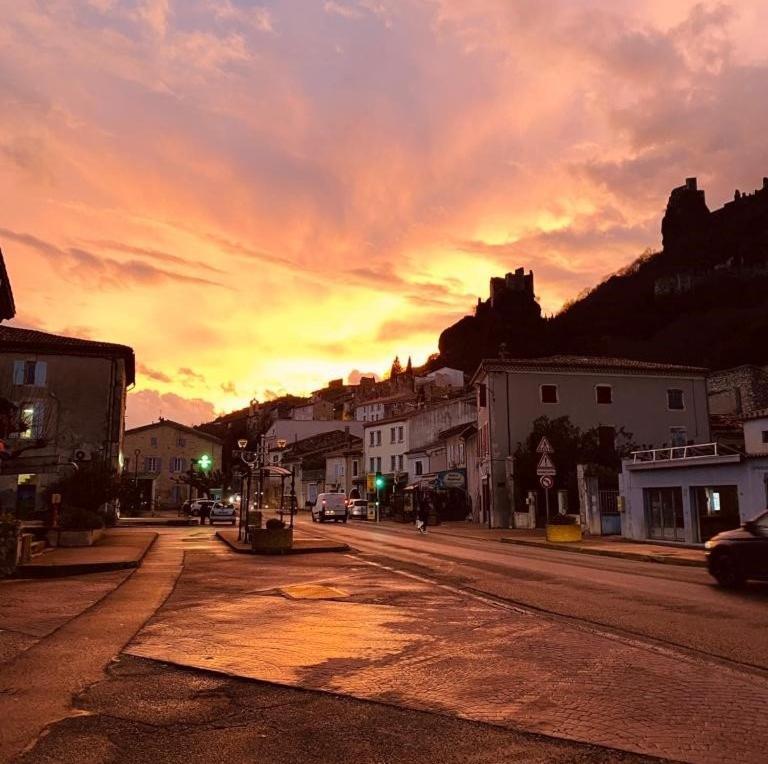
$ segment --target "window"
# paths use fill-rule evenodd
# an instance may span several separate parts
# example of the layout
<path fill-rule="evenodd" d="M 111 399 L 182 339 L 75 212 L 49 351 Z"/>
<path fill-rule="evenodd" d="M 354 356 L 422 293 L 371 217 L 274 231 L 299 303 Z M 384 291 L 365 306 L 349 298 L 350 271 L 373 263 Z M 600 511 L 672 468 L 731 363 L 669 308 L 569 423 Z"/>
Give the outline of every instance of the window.
<path fill-rule="evenodd" d="M 396 441 L 396 428 L 391 426 L 390 431 L 390 443 L 395 443 Z"/>
<path fill-rule="evenodd" d="M 402 471 L 403 469 L 403 455 L 398 455 L 397 460 L 398 458 L 398 470 Z"/>
<path fill-rule="evenodd" d="M 396 459 L 395 455 L 391 455 L 390 458 L 390 472 L 394 472 L 396 468 Z"/>
<path fill-rule="evenodd" d="M 155 447 L 156 448 L 158 444 L 158 440 L 157 437 L 151 437 L 150 439 L 150 443 L 151 447 Z"/>
<path fill-rule="evenodd" d="M 672 447 L 678 447 L 685 446 L 687 441 L 687 431 L 685 427 L 671 427 L 670 429 L 671 443 Z"/>
<path fill-rule="evenodd" d="M 159 472 L 160 468 L 161 460 L 157 457 L 146 457 L 144 461 L 144 471 L 150 473 L 155 472 Z"/>
<path fill-rule="evenodd" d="M 353 460 L 352 463 L 352 473 L 353 477 L 357 477 L 359 473 L 359 465 L 358 460 Z"/>
<path fill-rule="evenodd" d="M 382 466 L 382 458 L 377 456 L 376 461 L 376 470 L 377 472 L 381 472 Z"/>
<path fill-rule="evenodd" d="M 180 436 L 177 440 L 177 446 L 182 448 L 186 446 L 186 439 Z"/>
<path fill-rule="evenodd" d="M 612 404 L 612 387 L 608 385 L 597 385 L 595 389 L 596 391 L 596 402 L 599 404 Z"/>
<path fill-rule="evenodd" d="M 401 443 L 404 441 L 404 427 L 399 425 L 398 430 L 398 442 Z"/>
<path fill-rule="evenodd" d="M 478 406 L 482 408 L 486 407 L 487 403 L 487 388 L 485 383 L 478 384 Z"/>
<path fill-rule="evenodd" d="M 422 462 L 420 461 L 416 461 L 415 464 L 415 473 L 418 477 L 419 476 L 423 474 L 423 469 Z"/>
<path fill-rule="evenodd" d="M 540 385 L 540 392 L 541 402 L 544 403 L 554 404 L 558 403 L 558 389 L 557 385 Z"/>
<path fill-rule="evenodd" d="M 679 389 L 667 389 L 667 395 L 668 409 L 673 410 L 685 410 L 683 390 Z"/>
<path fill-rule="evenodd" d="M 370 457 L 369 464 L 369 472 L 373 473 L 374 471 L 375 473 L 375 461 L 374 457 Z"/>
<path fill-rule="evenodd" d="M 28 361 L 18 360 L 14 362 L 13 381 L 14 385 L 24 385 L 45 386 L 47 375 L 47 362 L 37 361 Z"/>
<path fill-rule="evenodd" d="M 381 430 L 377 430 L 376 433 L 376 445 L 379 446 L 382 444 L 382 434 Z"/>
<path fill-rule="evenodd" d="M 768 430 L 763 430 L 762 433 L 762 443 L 768 443 Z"/>
<path fill-rule="evenodd" d="M 182 457 L 173 457 L 170 461 L 170 472 L 185 472 L 185 459 Z"/>
<path fill-rule="evenodd" d="M 375 431 L 370 429 L 369 434 L 369 445 L 374 447 L 375 443 Z"/>

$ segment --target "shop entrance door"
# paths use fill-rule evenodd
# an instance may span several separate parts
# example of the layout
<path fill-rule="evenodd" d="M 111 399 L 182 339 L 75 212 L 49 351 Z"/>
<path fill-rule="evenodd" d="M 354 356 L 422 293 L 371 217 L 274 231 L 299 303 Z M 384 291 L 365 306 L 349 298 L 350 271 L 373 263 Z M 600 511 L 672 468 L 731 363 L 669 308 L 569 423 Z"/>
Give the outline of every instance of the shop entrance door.
<path fill-rule="evenodd" d="M 685 541 L 685 529 L 681 488 L 674 488 L 654 488 L 644 489 L 645 504 L 648 534 L 648 538 L 671 541 Z"/>

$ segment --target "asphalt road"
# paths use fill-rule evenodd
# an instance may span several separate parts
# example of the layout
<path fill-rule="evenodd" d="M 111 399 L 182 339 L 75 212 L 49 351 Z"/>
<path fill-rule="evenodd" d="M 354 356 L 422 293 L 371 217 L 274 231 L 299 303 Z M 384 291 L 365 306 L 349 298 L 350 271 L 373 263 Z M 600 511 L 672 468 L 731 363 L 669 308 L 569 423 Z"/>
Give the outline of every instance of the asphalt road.
<path fill-rule="evenodd" d="M 631 636 L 650 639 L 763 670 L 768 670 L 768 652 L 765 648 L 768 631 L 768 583 L 751 583 L 744 591 L 734 592 L 719 588 L 704 569 L 577 554 L 570 552 L 502 544 L 498 541 L 444 536 L 436 532 L 422 536 L 411 526 L 381 526 L 363 521 L 351 521 L 348 525 L 333 524 L 314 525 L 302 516 L 297 527 L 309 533 L 344 540 L 363 556 L 401 570 L 409 570 L 444 583 L 483 592 L 523 606 Z"/>
<path fill-rule="evenodd" d="M 81 714 L 54 724 L 32 749 L 17 759 L 18 764 L 80 764 L 87 762 L 189 764 L 238 764 L 242 762 L 269 762 L 276 764 L 351 762 L 358 764 L 489 764 L 518 761 L 534 764 L 651 764 L 658 759 L 481 724 L 446 716 L 319 693 L 170 667 L 159 663 L 123 656 L 110 666 L 107 679 L 90 687 L 75 699 Z"/>

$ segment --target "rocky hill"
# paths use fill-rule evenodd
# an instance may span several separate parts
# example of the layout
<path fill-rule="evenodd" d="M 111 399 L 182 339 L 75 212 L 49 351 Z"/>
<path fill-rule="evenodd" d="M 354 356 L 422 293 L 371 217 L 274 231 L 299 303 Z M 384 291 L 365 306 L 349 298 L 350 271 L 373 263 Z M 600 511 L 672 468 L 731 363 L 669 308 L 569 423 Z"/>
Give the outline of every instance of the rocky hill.
<path fill-rule="evenodd" d="M 520 269 L 502 279 L 492 279 L 489 300 L 479 301 L 474 315 L 463 318 L 440 335 L 438 365 L 448 365 L 473 373 L 482 357 L 496 357 L 503 342 L 512 358 L 563 353 L 616 356 L 699 365 L 715 369 L 747 363 L 768 364 L 768 177 L 761 188 L 750 194 L 735 193 L 734 200 L 711 212 L 694 178 L 688 179 L 684 185 L 672 191 L 662 223 L 663 251 L 645 255 L 595 288 L 551 319 L 543 319 L 533 291 L 533 275 Z"/>

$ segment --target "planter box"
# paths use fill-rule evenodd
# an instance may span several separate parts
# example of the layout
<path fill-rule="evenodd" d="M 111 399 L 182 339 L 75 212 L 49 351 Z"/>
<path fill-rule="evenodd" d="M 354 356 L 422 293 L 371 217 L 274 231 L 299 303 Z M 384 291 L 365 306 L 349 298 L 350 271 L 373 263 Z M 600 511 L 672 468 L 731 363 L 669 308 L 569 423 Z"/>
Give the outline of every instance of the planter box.
<path fill-rule="evenodd" d="M 50 529 L 47 534 L 47 539 L 50 546 L 67 547 L 80 547 L 91 546 L 96 541 L 102 537 L 104 533 L 104 529 L 88 530 L 62 530 Z"/>
<path fill-rule="evenodd" d="M 546 527 L 546 538 L 548 542 L 560 543 L 565 542 L 576 542 L 582 540 L 582 531 L 580 525 L 576 524 L 568 525 L 556 525 L 548 524 Z"/>
<path fill-rule="evenodd" d="M 281 554 L 291 549 L 293 540 L 293 530 L 289 528 L 278 529 L 254 528 L 251 533 L 251 545 L 254 552 L 265 554 Z"/>

